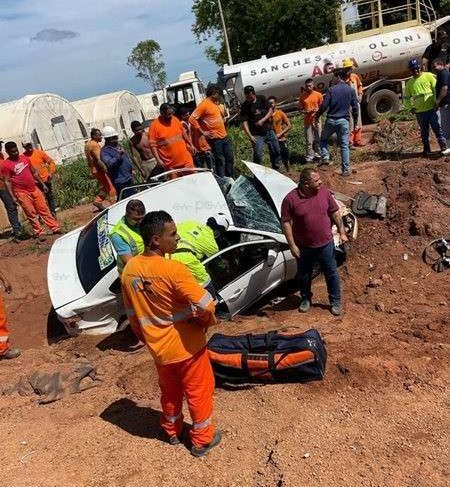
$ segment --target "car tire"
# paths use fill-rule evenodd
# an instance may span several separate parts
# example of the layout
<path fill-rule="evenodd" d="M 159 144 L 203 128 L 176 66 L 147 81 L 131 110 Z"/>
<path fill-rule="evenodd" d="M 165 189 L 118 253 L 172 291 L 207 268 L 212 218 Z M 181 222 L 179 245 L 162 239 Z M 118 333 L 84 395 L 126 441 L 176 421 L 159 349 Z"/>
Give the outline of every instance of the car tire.
<path fill-rule="evenodd" d="M 369 99 L 367 103 L 367 114 L 369 118 L 372 122 L 377 122 L 381 117 L 396 113 L 400 111 L 401 105 L 399 97 L 396 93 L 388 89 L 381 89 L 372 94 Z"/>

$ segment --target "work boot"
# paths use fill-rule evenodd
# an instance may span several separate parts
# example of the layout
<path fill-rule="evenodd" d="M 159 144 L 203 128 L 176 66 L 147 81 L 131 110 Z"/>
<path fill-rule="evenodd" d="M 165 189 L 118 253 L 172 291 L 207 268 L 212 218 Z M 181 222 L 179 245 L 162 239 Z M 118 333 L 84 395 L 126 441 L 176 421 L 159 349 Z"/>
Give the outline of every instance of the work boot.
<path fill-rule="evenodd" d="M 336 304 L 332 304 L 330 310 L 331 314 L 335 316 L 340 316 L 342 312 L 342 307 L 340 303 L 334 303 Z"/>
<path fill-rule="evenodd" d="M 443 146 L 441 149 L 441 154 L 444 156 L 450 155 L 450 148 L 446 147 L 448 146 Z"/>
<path fill-rule="evenodd" d="M 311 306 L 311 301 L 307 298 L 302 298 L 301 302 L 299 306 L 298 311 L 302 313 L 305 313 L 309 311 Z"/>
<path fill-rule="evenodd" d="M 202 447 L 192 446 L 191 449 L 191 454 L 196 457 L 201 457 L 206 455 L 209 451 L 220 443 L 222 438 L 221 430 L 217 430 L 212 441 L 207 445 L 201 446 Z"/>
<path fill-rule="evenodd" d="M 0 356 L 0 360 L 3 359 L 13 359 L 19 357 L 21 354 L 21 350 L 17 348 L 10 348 Z"/>

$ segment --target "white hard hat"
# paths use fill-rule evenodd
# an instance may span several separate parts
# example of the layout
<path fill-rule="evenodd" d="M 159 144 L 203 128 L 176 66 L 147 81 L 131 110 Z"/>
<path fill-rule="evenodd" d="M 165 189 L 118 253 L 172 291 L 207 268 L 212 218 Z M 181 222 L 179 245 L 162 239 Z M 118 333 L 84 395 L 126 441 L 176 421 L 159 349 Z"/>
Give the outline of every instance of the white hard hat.
<path fill-rule="evenodd" d="M 102 135 L 105 139 L 118 136 L 118 132 L 117 131 L 114 127 L 110 126 L 104 126 L 102 130 Z"/>
<path fill-rule="evenodd" d="M 218 230 L 223 232 L 227 231 L 230 225 L 230 222 L 227 217 L 224 213 L 219 213 L 207 219 L 207 225 L 213 229 L 214 230 Z"/>
<path fill-rule="evenodd" d="M 23 146 L 30 144 L 32 144 L 32 140 L 31 137 L 26 136 L 22 137 L 22 138 L 21 142 Z"/>

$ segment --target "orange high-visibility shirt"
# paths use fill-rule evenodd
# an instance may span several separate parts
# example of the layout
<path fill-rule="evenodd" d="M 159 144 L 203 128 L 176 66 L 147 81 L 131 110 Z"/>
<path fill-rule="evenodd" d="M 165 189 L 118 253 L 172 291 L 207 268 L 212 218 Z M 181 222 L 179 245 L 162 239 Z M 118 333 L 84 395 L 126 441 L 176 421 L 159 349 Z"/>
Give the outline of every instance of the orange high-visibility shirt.
<path fill-rule="evenodd" d="M 285 126 L 288 125 L 289 121 L 288 116 L 280 109 L 276 108 L 273 114 L 272 118 L 272 122 L 274 130 L 277 135 L 282 132 Z M 278 140 L 285 141 L 286 141 L 286 137 L 284 134 L 281 139 Z"/>
<path fill-rule="evenodd" d="M 192 126 L 191 129 L 191 136 L 194 147 L 197 151 L 204 152 L 210 151 L 211 149 L 206 139 L 202 134 L 200 130 Z"/>
<path fill-rule="evenodd" d="M 148 347 L 156 363 L 162 365 L 180 362 L 190 358 L 206 346 L 206 328 L 216 324 L 214 300 L 210 293 L 200 286 L 186 266 L 178 261 L 166 259 L 160 256 L 150 256 L 140 255 L 132 258 L 126 265 L 121 277 L 124 302 L 131 325 L 136 334 Z"/>
<path fill-rule="evenodd" d="M 31 156 L 29 156 L 32 165 L 37 171 L 40 177 L 44 183 L 48 181 L 49 177 L 51 177 L 56 171 L 56 164 L 46 152 L 38 149 L 33 149 Z"/>
<path fill-rule="evenodd" d="M 309 126 L 313 124 L 315 116 L 315 112 L 318 111 L 323 100 L 323 95 L 319 92 L 314 90 L 310 93 L 306 92 L 306 91 L 301 94 L 299 100 L 299 106 L 300 110 L 307 112 L 304 118 L 304 125 Z"/>
<path fill-rule="evenodd" d="M 209 98 L 205 98 L 197 107 L 190 116 L 189 121 L 193 127 L 200 128 L 204 131 L 207 131 L 211 133 L 210 139 L 220 139 L 225 138 L 227 134 L 222 113 L 218 104 L 217 104 Z"/>
<path fill-rule="evenodd" d="M 347 83 L 354 88 L 355 92 L 358 96 L 358 97 L 362 97 L 363 93 L 363 86 L 361 78 L 357 73 L 351 73 Z"/>
<path fill-rule="evenodd" d="M 186 143 L 183 137 L 183 128 L 181 122 L 174 116 L 172 116 L 170 122 L 166 122 L 160 117 L 152 122 L 148 132 L 148 136 L 151 147 L 156 148 L 161 159 L 167 169 L 181 168 L 186 167 L 193 167 L 193 158 L 187 147 Z"/>
<path fill-rule="evenodd" d="M 92 175 L 95 175 L 99 169 L 96 162 L 100 161 L 101 147 L 100 143 L 96 141 L 91 139 L 86 142 L 85 147 L 85 155 Z"/>

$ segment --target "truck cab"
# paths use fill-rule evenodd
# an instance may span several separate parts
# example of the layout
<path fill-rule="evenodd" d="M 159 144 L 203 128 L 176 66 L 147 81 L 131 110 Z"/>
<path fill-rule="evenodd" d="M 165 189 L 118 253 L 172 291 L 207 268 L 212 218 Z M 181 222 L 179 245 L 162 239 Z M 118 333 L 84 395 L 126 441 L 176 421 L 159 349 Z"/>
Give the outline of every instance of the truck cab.
<path fill-rule="evenodd" d="M 165 97 L 168 103 L 174 106 L 176 115 L 178 115 L 181 107 L 186 107 L 192 112 L 196 107 L 205 97 L 205 89 L 202 80 L 200 79 L 195 71 L 189 71 L 180 74 L 178 81 L 168 84 L 165 89 Z"/>

